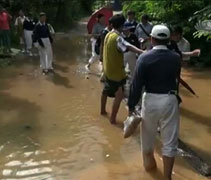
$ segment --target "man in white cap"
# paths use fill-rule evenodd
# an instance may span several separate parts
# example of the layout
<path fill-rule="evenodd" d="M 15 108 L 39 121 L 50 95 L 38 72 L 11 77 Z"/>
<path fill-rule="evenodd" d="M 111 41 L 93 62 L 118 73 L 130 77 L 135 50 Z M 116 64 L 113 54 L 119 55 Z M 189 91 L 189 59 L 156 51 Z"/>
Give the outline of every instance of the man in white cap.
<path fill-rule="evenodd" d="M 178 55 L 167 48 L 167 44 L 170 37 L 170 31 L 165 25 L 157 25 L 152 29 L 151 38 L 151 42 L 153 46 L 153 49 L 141 55 L 140 56 L 137 62 L 134 78 L 130 89 L 130 93 L 128 102 L 129 110 L 129 115 L 133 112 L 141 96 L 143 87 L 145 91 L 142 98 L 142 107 L 141 111 L 142 119 L 142 134 L 141 138 L 144 167 L 148 171 L 156 168 L 156 162 L 154 156 L 154 145 L 158 127 L 160 127 L 161 137 L 163 146 L 162 150 L 164 169 L 164 174 L 165 180 L 171 180 L 172 171 L 174 163 L 174 158 L 176 154 L 177 150 L 179 127 L 179 108 L 177 99 L 178 81 L 181 67 L 179 54 Z"/>

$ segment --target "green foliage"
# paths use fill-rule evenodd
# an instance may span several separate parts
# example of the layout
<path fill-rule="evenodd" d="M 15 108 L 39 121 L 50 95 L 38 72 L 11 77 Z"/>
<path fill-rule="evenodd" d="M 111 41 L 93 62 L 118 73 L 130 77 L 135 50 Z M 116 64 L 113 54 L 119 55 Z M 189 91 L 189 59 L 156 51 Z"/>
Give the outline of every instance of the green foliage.
<path fill-rule="evenodd" d="M 39 12 L 46 12 L 48 17 L 48 21 L 54 26 L 56 30 L 63 30 L 70 27 L 73 23 L 74 21 L 91 12 L 92 11 L 92 7 L 95 0 L 14 0 L 6 1 L 0 0 L 0 4 L 4 6 L 14 17 L 18 16 L 18 10 L 23 9 L 25 13 L 30 12 L 37 18 L 39 17 Z"/>
<path fill-rule="evenodd" d="M 202 56 L 201 56 L 199 61 L 203 62 L 206 65 L 211 65 L 211 56 L 210 49 L 211 31 L 206 30 L 203 28 L 198 28 L 205 26 L 204 20 L 208 20 L 211 19 L 211 0 L 196 0 L 192 1 L 186 0 L 156 0 L 150 1 L 140 0 L 138 1 L 136 0 L 124 1 L 123 14 L 124 12 L 125 16 L 128 10 L 134 10 L 137 16 L 137 20 L 140 20 L 140 18 L 143 14 L 147 14 L 151 17 L 151 21 L 155 24 L 161 23 L 165 23 L 168 25 L 179 25 L 183 27 L 184 32 L 184 36 L 190 41 L 192 49 L 197 48 L 201 48 L 202 52 Z"/>
<path fill-rule="evenodd" d="M 198 22 L 197 23 L 195 27 L 198 30 L 193 34 L 195 38 L 200 38 L 204 37 L 208 40 L 211 40 L 211 20 L 210 22 L 211 16 L 211 5 L 210 5 L 206 7 L 194 13 L 194 14 L 190 19 L 190 21 L 194 22 Z"/>
<path fill-rule="evenodd" d="M 180 24 L 182 25 L 189 22 L 188 21 L 189 17 L 197 10 L 202 7 L 203 7 L 203 3 L 204 4 L 202 0 L 195 1 L 191 1 L 191 4 L 189 1 L 173 0 L 169 0 L 143 1 L 138 1 L 133 0 L 129 1 L 125 1 L 124 4 L 123 12 L 126 13 L 130 8 L 130 10 L 134 10 L 137 14 L 138 19 L 139 19 L 141 15 L 146 14 L 150 15 L 151 19 L 156 23 L 160 23 L 161 22 L 163 23 Z"/>

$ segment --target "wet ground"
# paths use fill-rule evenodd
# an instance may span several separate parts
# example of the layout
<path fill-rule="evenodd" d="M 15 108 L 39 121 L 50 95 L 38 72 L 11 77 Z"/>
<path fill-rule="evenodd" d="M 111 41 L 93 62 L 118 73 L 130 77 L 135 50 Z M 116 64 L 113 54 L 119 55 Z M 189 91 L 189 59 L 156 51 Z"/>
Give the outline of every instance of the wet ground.
<path fill-rule="evenodd" d="M 81 22 L 78 28 L 68 34 L 58 34 L 54 45 L 55 61 L 55 75 L 44 76 L 40 73 L 38 57 L 32 58 L 21 56 L 17 57 L 16 61 L 12 66 L 0 70 L 0 144 L 0 179 L 11 180 L 88 180 L 162 180 L 162 167 L 161 154 L 159 148 L 161 146 L 158 139 L 156 151 L 156 158 L 159 168 L 156 172 L 149 174 L 144 172 L 140 151 L 139 133 L 138 129 L 133 137 L 125 140 L 122 134 L 122 122 L 125 120 L 127 113 L 124 102 L 118 115 L 118 124 L 115 126 L 110 125 L 107 117 L 103 117 L 99 115 L 101 86 L 98 75 L 97 65 L 92 68 L 93 73 L 87 76 L 85 72 L 84 66 L 90 55 L 90 48 L 88 44 L 88 39 L 85 33 L 85 23 Z M 183 76 L 186 80 L 195 90 L 200 98 L 195 98 L 182 88 L 181 93 L 182 93 L 184 102 L 181 108 L 182 117 L 180 138 L 206 161 L 211 163 L 211 113 L 210 109 L 211 95 L 211 70 L 200 70 L 187 69 L 183 71 Z M 183 157 L 178 157 L 175 166 L 173 180 L 206 180 L 209 179 L 199 175 Z M 111 109 L 111 101 L 109 101 L 108 109 L 109 113 Z"/>

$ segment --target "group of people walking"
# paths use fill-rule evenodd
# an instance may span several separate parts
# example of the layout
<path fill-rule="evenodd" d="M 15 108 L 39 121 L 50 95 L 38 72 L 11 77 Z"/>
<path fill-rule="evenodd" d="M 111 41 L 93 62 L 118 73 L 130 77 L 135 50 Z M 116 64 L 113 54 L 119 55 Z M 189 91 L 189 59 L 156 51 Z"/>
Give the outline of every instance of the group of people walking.
<path fill-rule="evenodd" d="M 53 53 L 51 44 L 53 43 L 53 39 L 52 36 L 55 32 L 52 26 L 46 22 L 46 15 L 43 11 L 39 15 L 39 20 L 34 19 L 32 13 L 27 13 L 25 17 L 24 11 L 20 9 L 18 17 L 16 18 L 14 23 L 16 35 L 17 35 L 19 39 L 19 43 L 21 48 L 21 52 L 31 57 L 35 55 L 32 50 L 33 50 L 33 47 L 37 48 L 40 56 L 40 66 L 42 70 L 42 73 L 45 75 L 50 72 L 53 72 L 53 68 L 52 64 L 53 60 Z M 12 21 L 12 17 L 4 8 L 0 7 L 0 44 L 4 54 L 8 54 L 12 53 L 11 46 L 10 33 L 11 35 L 10 29 L 10 25 Z"/>
<path fill-rule="evenodd" d="M 190 44 L 183 36 L 182 28 L 178 27 L 171 29 L 165 25 L 161 24 L 153 26 L 149 21 L 149 15 L 143 15 L 139 24 L 135 19 L 135 12 L 129 11 L 127 15 L 127 19 L 122 15 L 115 15 L 109 19 L 109 24 L 105 28 L 105 20 L 103 14 L 98 14 L 98 20 L 93 29 L 92 38 L 92 56 L 86 66 L 86 70 L 89 71 L 92 64 L 97 59 L 101 61 L 103 68 L 103 78 L 104 86 L 101 97 L 101 115 L 107 115 L 106 106 L 108 96 L 114 98 L 110 120 L 110 124 L 115 124 L 117 115 L 121 102 L 124 97 L 124 91 L 126 82 L 129 78 L 130 90 L 128 100 L 128 113 L 131 117 L 136 109 L 138 103 L 142 98 L 142 106 L 139 110 L 142 118 L 141 131 L 141 140 L 144 166 L 147 171 L 156 168 L 156 162 L 154 156 L 154 145 L 158 127 L 159 128 L 163 146 L 162 150 L 164 169 L 164 176 L 166 180 L 171 180 L 174 158 L 176 154 L 179 129 L 179 84 L 182 62 L 193 56 L 199 56 L 201 50 L 190 51 Z"/>

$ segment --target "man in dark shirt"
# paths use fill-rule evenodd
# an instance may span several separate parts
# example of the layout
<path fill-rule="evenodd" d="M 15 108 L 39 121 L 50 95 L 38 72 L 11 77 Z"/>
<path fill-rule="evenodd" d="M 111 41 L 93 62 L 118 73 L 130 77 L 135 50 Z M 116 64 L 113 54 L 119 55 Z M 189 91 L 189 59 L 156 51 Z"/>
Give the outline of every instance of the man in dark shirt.
<path fill-rule="evenodd" d="M 33 42 L 34 42 L 36 47 L 38 48 L 40 56 L 40 61 L 43 74 L 45 75 L 49 72 L 53 72 L 52 62 L 53 60 L 53 55 L 51 43 L 53 42 L 48 26 L 46 22 L 46 14 L 44 13 L 40 13 L 40 20 L 35 27 L 35 29 L 33 33 Z"/>
<path fill-rule="evenodd" d="M 135 19 L 135 12 L 130 10 L 129 12 L 128 10 L 126 23 L 129 23 L 131 27 L 132 25 L 133 28 L 130 29 L 131 32 L 134 33 L 137 25 L 138 24 Z"/>
<path fill-rule="evenodd" d="M 153 155 L 154 145 L 158 125 L 160 127 L 161 137 L 163 145 L 162 151 L 164 167 L 164 176 L 166 180 L 171 180 L 171 176 L 174 162 L 174 158 L 176 153 L 179 128 L 179 117 L 178 102 L 176 97 L 177 91 L 177 82 L 180 75 L 180 58 L 178 54 L 173 52 L 166 47 L 170 37 L 170 31 L 166 26 L 160 25 L 155 25 L 151 34 L 151 40 L 153 47 L 153 49 L 144 54 L 141 55 L 138 60 L 134 77 L 131 87 L 128 103 L 130 115 L 134 110 L 141 96 L 143 87 L 145 91 L 142 98 L 142 107 L 141 111 L 142 119 L 142 147 L 144 166 L 146 170 L 150 170 L 156 167 L 156 162 Z"/>
<path fill-rule="evenodd" d="M 133 77 L 136 64 L 137 58 L 137 57 L 136 53 L 129 51 L 128 52 L 124 54 L 124 61 L 126 69 L 126 71 L 129 71 L 129 75 L 128 78 L 130 84 Z M 132 32 L 131 33 L 131 29 L 135 26 L 132 26 L 130 23 L 126 22 L 124 24 L 123 33 L 122 35 L 126 41 L 135 46 L 138 48 L 140 48 L 140 43 L 136 35 Z"/>

